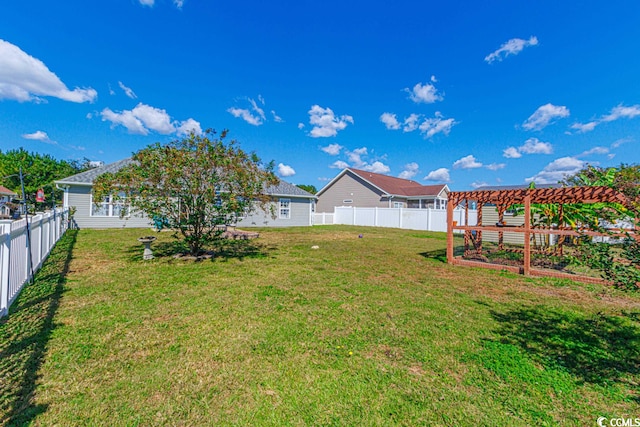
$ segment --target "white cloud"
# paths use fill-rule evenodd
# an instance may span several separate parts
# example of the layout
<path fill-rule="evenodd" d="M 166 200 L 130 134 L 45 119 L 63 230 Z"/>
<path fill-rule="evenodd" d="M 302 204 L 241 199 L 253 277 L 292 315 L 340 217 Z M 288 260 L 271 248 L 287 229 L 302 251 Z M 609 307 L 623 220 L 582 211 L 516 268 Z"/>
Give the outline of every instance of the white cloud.
<path fill-rule="evenodd" d="M 354 167 L 359 168 L 363 168 L 367 163 L 362 160 L 361 156 L 369 154 L 366 147 L 362 147 L 352 150 L 354 151 L 347 151 L 347 156 L 349 160 L 353 165 Z"/>
<path fill-rule="evenodd" d="M 634 139 L 630 137 L 625 137 L 627 138 L 622 138 L 617 140 L 612 143 L 611 147 L 613 148 L 617 148 L 626 143 L 633 142 Z"/>
<path fill-rule="evenodd" d="M 421 116 L 418 114 L 412 113 L 409 117 L 405 118 L 404 122 L 403 123 L 403 132 L 411 132 L 417 129 L 418 127 L 418 123 Z"/>
<path fill-rule="evenodd" d="M 260 107 L 257 105 L 256 101 L 250 98 L 248 98 L 248 100 L 252 107 L 253 111 L 257 113 L 259 117 L 263 120 L 266 120 L 266 116 L 264 110 Z M 264 106 L 264 100 L 260 94 L 258 98 L 258 99 Z"/>
<path fill-rule="evenodd" d="M 125 110 L 120 113 L 117 113 L 106 107 L 100 114 L 103 121 L 109 121 L 112 123 L 112 127 L 118 125 L 124 126 L 128 131 L 130 133 L 134 134 L 147 135 L 149 132 L 138 118 L 137 119 L 131 110 Z"/>
<path fill-rule="evenodd" d="M 108 84 L 109 94 L 113 96 L 114 95 L 116 94 L 114 90 L 112 88 L 110 84 Z"/>
<path fill-rule="evenodd" d="M 133 90 L 130 88 L 126 86 L 120 81 L 118 83 L 120 88 L 123 90 L 126 95 L 127 96 L 132 99 L 136 99 L 137 97 Z"/>
<path fill-rule="evenodd" d="M 507 165 L 504 163 L 492 163 L 484 166 L 486 167 L 486 168 L 493 171 L 496 171 L 504 168 Z"/>
<path fill-rule="evenodd" d="M 243 109 L 231 107 L 227 111 L 235 117 L 237 118 L 241 118 L 251 125 L 258 126 L 264 123 L 262 121 L 259 117 L 253 115 L 248 109 Z"/>
<path fill-rule="evenodd" d="M 173 0 L 174 5 L 179 9 L 182 9 L 184 2 L 184 0 Z"/>
<path fill-rule="evenodd" d="M 530 138 L 525 141 L 524 145 L 520 146 L 519 149 L 520 152 L 526 154 L 552 154 L 553 150 L 551 143 L 539 141 L 537 138 Z"/>
<path fill-rule="evenodd" d="M 20 102 L 31 101 L 42 102 L 41 96 L 52 96 L 67 101 L 79 103 L 92 102 L 97 98 L 97 92 L 91 88 L 77 88 L 71 91 L 66 86 L 43 62 L 29 55 L 13 44 L 0 39 L 0 99 L 12 99 Z"/>
<path fill-rule="evenodd" d="M 150 130 L 163 134 L 170 134 L 176 132 L 180 135 L 184 135 L 191 130 L 201 133 L 200 123 L 191 118 L 185 121 L 179 122 L 172 122 L 166 110 L 157 108 L 141 103 L 140 103 L 132 110 L 124 110 L 121 112 L 115 112 L 108 108 L 103 109 L 101 113 L 102 120 L 111 122 L 112 126 L 121 125 L 125 127 L 130 133 L 135 134 L 148 135 Z"/>
<path fill-rule="evenodd" d="M 330 155 L 334 156 L 339 154 L 342 148 L 344 148 L 344 147 L 338 144 L 331 144 L 325 147 L 320 147 L 321 150 L 326 153 Z"/>
<path fill-rule="evenodd" d="M 22 138 L 32 140 L 36 140 L 40 141 L 45 142 L 51 141 L 50 140 L 46 132 L 39 130 L 35 132 L 30 134 L 24 134 L 23 133 Z"/>
<path fill-rule="evenodd" d="M 600 119 L 585 123 L 575 123 L 570 127 L 580 133 L 588 132 L 594 130 L 596 126 L 602 123 L 615 121 L 624 118 L 631 119 L 640 116 L 640 105 L 637 104 L 632 106 L 625 106 L 621 104 L 613 108 L 609 114 L 603 115 Z"/>
<path fill-rule="evenodd" d="M 556 106 L 550 103 L 548 103 L 538 108 L 522 125 L 525 130 L 541 130 L 556 119 L 565 118 L 570 115 L 569 109 L 565 106 Z"/>
<path fill-rule="evenodd" d="M 299 122 L 297 126 L 298 128 L 299 129 L 303 129 L 305 126 L 305 124 L 300 122 L 300 124 Z"/>
<path fill-rule="evenodd" d="M 424 135 L 425 139 L 430 138 L 434 136 L 439 133 L 442 133 L 446 135 L 450 133 L 452 127 L 457 123 L 453 118 L 447 119 L 442 119 L 442 113 L 436 112 L 435 117 L 426 119 L 420 124 L 419 128 L 420 132 Z"/>
<path fill-rule="evenodd" d="M 480 188 L 481 187 L 488 186 L 488 183 L 481 181 L 476 181 L 471 183 L 471 187 L 474 189 Z"/>
<path fill-rule="evenodd" d="M 313 127 L 309 135 L 315 138 L 320 137 L 329 137 L 336 136 L 338 132 L 345 129 L 349 123 L 354 124 L 353 116 L 343 115 L 337 118 L 331 108 L 323 108 L 318 105 L 313 105 L 308 112 L 309 116 L 309 122 Z"/>
<path fill-rule="evenodd" d="M 580 133 L 584 133 L 592 131 L 597 125 L 599 123 L 595 121 L 590 121 L 592 122 L 584 123 L 575 123 L 571 125 L 571 129 L 577 130 Z"/>
<path fill-rule="evenodd" d="M 178 136 L 187 136 L 192 132 L 197 135 L 202 135 L 202 130 L 201 126 L 199 122 L 191 118 L 190 118 L 185 121 L 180 122 L 180 123 L 176 128 L 176 132 Z"/>
<path fill-rule="evenodd" d="M 162 134 L 169 134 L 175 132 L 175 128 L 171 121 L 171 119 L 166 110 L 153 107 L 145 104 L 139 103 L 132 111 L 133 115 L 140 120 L 147 129 L 153 130 Z"/>
<path fill-rule="evenodd" d="M 515 147 L 509 147 L 503 151 L 503 156 L 507 158 L 520 158 L 524 154 L 550 154 L 553 152 L 553 148 L 551 144 L 532 137 L 526 140 L 524 144 L 517 148 Z"/>
<path fill-rule="evenodd" d="M 384 174 L 390 172 L 390 168 L 386 165 L 379 161 L 375 161 L 375 162 L 369 165 L 369 164 L 363 166 L 363 169 L 370 172 Z"/>
<path fill-rule="evenodd" d="M 349 164 L 343 161 L 339 160 L 337 161 L 336 161 L 328 167 L 332 168 L 341 169 L 348 168 L 349 166 Z"/>
<path fill-rule="evenodd" d="M 542 184 L 557 183 L 566 177 L 573 175 L 582 169 L 587 163 L 574 157 L 564 157 L 555 160 L 544 167 L 544 169 L 534 176 L 525 179 L 526 183 L 532 181 L 538 184 Z"/>
<path fill-rule="evenodd" d="M 632 118 L 640 116 L 640 105 L 636 105 L 628 107 L 622 105 L 613 108 L 610 114 L 603 116 L 602 119 L 603 122 L 608 122 L 620 119 L 621 118 Z"/>
<path fill-rule="evenodd" d="M 296 174 L 295 170 L 290 166 L 279 162 L 278 167 L 278 174 L 283 177 L 287 177 L 292 176 Z"/>
<path fill-rule="evenodd" d="M 389 113 L 385 112 L 380 117 L 380 121 L 385 124 L 386 128 L 389 130 L 396 130 L 400 129 L 400 124 L 397 119 L 396 114 Z"/>
<path fill-rule="evenodd" d="M 434 85 L 429 83 L 423 85 L 420 81 L 412 89 L 406 88 L 404 90 L 409 93 L 409 97 L 413 102 L 418 103 L 426 103 L 428 104 L 443 100 L 443 96 L 440 94 L 438 92 Z M 436 81 L 434 76 L 432 76 L 432 82 Z"/>
<path fill-rule="evenodd" d="M 410 179 L 412 178 L 417 174 L 419 170 L 419 165 L 415 162 L 411 162 L 413 163 L 409 163 L 404 166 L 404 170 L 397 176 L 400 178 L 406 179 Z"/>
<path fill-rule="evenodd" d="M 585 151 L 578 155 L 577 157 L 588 156 L 593 154 L 602 155 L 607 154 L 609 153 L 609 149 L 605 147 L 597 146 L 593 148 Z"/>
<path fill-rule="evenodd" d="M 518 158 L 522 157 L 522 155 L 517 148 L 513 147 L 509 147 L 504 150 L 503 151 L 503 156 L 506 158 Z"/>
<path fill-rule="evenodd" d="M 277 123 L 281 123 L 285 121 L 279 116 L 278 116 L 274 110 L 271 110 L 271 114 L 273 115 L 273 120 Z"/>
<path fill-rule="evenodd" d="M 516 55 L 522 51 L 525 47 L 534 46 L 538 44 L 538 39 L 534 36 L 532 36 L 527 40 L 517 38 L 511 39 L 504 43 L 500 48 L 486 56 L 484 59 L 487 63 L 491 63 L 495 61 L 501 61 L 505 58 L 510 55 Z"/>
<path fill-rule="evenodd" d="M 153 7 L 154 6 L 155 0 L 139 0 L 139 1 L 141 5 Z"/>
<path fill-rule="evenodd" d="M 473 155 L 468 155 L 458 160 L 453 163 L 453 168 L 456 169 L 468 169 L 479 168 L 483 166 L 482 163 L 478 162 Z"/>
<path fill-rule="evenodd" d="M 430 172 L 427 176 L 425 176 L 424 180 L 430 181 L 445 182 L 450 182 L 450 178 L 449 171 L 447 168 L 440 168 Z"/>
<path fill-rule="evenodd" d="M 259 126 L 263 124 L 266 119 L 266 116 L 264 111 L 257 103 L 254 99 L 250 98 L 246 98 L 250 105 L 252 109 L 244 108 L 230 107 L 227 111 L 235 117 L 240 118 L 250 124 L 255 126 Z M 264 105 L 264 100 L 260 94 L 257 99 Z"/>

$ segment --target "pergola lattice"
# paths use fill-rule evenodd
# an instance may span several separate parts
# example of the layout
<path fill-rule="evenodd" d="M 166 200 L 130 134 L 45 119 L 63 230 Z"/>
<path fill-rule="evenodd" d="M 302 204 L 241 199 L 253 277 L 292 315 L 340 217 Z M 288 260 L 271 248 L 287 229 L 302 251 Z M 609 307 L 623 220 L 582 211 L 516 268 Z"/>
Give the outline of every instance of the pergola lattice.
<path fill-rule="evenodd" d="M 462 192 L 450 192 L 448 196 L 447 213 L 447 263 L 511 271 L 527 275 L 556 277 L 593 283 L 602 283 L 603 279 L 531 268 L 531 237 L 537 234 L 551 234 L 559 236 L 625 236 L 618 230 L 611 230 L 613 234 L 587 230 L 578 230 L 563 226 L 562 205 L 568 204 L 619 203 L 628 207 L 628 201 L 624 195 L 609 187 L 597 186 L 585 187 L 497 190 L 481 190 Z M 503 250 L 503 232 L 523 233 L 523 267 L 499 265 L 465 259 L 454 256 L 454 230 L 464 231 L 465 255 L 470 254 L 469 245 L 472 234 L 475 230 L 474 250 L 477 254 L 482 255 L 482 231 L 498 231 L 498 248 Z M 506 227 L 495 225 L 483 225 L 482 220 L 482 207 L 487 204 L 495 204 L 498 213 L 499 223 L 503 223 L 505 211 L 514 205 L 524 205 L 524 224 L 520 227 Z M 558 204 L 559 219 L 557 226 L 549 228 L 531 227 L 531 204 Z M 476 201 L 478 218 L 475 226 L 453 224 L 453 210 L 463 202 L 465 207 L 465 224 L 468 224 L 468 213 L 469 205 L 471 201 Z M 637 229 L 629 230 L 634 236 L 638 236 Z"/>

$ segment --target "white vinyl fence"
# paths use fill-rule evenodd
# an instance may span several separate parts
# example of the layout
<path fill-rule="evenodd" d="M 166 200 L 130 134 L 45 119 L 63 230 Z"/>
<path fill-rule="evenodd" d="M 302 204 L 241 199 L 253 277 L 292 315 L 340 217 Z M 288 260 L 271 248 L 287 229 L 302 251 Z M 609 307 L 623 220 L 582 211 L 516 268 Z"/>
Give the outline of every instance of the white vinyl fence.
<path fill-rule="evenodd" d="M 402 208 L 385 208 L 335 207 L 333 214 L 314 213 L 314 224 L 337 224 L 367 226 L 399 228 L 418 230 L 436 231 L 447 232 L 447 214 L 446 209 L 424 209 Z M 465 225 L 465 209 L 455 209 L 453 220 L 459 225 Z M 477 210 L 469 210 L 469 225 L 475 225 L 477 221 Z M 334 220 L 329 222 L 330 218 Z"/>
<path fill-rule="evenodd" d="M 23 287 L 41 266 L 55 244 L 66 231 L 68 224 L 68 209 L 56 209 L 55 212 L 42 213 L 29 217 L 29 228 L 25 219 L 15 221 L 9 220 L 0 220 L 0 317 L 6 315 L 10 306 L 17 297 Z M 30 229 L 30 239 L 28 239 L 28 229 Z"/>

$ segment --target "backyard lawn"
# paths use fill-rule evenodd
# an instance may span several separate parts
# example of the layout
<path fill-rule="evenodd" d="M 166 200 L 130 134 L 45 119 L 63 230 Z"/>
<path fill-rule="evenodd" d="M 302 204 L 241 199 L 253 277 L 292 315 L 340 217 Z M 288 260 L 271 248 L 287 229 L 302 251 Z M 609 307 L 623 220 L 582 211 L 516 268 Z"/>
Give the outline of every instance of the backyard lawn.
<path fill-rule="evenodd" d="M 598 417 L 640 418 L 640 295 L 566 281 L 524 277 L 504 272 L 449 266 L 444 261 L 445 233 L 339 226 L 288 229 L 261 229 L 257 240 L 229 242 L 216 258 L 199 261 L 171 258 L 170 233 L 157 234 L 156 259 L 144 262 L 138 237 L 150 233 L 146 230 L 70 230 L 61 240 L 32 285 L 27 286 L 7 317 L 0 321 L 0 425 L 71 426 L 198 426 L 202 425 L 301 426 L 408 426 L 429 425 L 470 426 L 595 425 Z"/>

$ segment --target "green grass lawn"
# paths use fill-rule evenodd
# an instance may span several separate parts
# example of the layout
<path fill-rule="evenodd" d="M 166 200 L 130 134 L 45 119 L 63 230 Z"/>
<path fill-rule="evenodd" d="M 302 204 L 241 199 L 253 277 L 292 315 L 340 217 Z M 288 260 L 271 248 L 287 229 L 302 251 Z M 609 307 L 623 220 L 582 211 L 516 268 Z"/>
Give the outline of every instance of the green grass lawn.
<path fill-rule="evenodd" d="M 0 422 L 5 425 L 68 426 L 332 425 L 336 426 L 441 425 L 471 426 L 594 425 L 598 417 L 640 417 L 640 295 L 553 279 L 527 278 L 504 272 L 450 266 L 442 262 L 446 241 L 443 233 L 337 226 L 260 230 L 260 239 L 223 247 L 218 258 L 197 262 L 165 256 L 144 262 L 138 237 L 149 233 L 144 230 L 69 231 L 55 249 L 33 285 L 27 286 L 7 318 L 0 320 Z M 171 235 L 162 232 L 154 246 L 159 254 L 170 253 Z"/>

